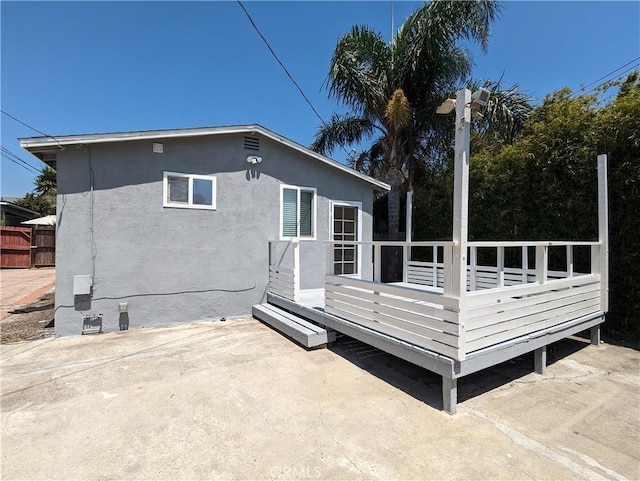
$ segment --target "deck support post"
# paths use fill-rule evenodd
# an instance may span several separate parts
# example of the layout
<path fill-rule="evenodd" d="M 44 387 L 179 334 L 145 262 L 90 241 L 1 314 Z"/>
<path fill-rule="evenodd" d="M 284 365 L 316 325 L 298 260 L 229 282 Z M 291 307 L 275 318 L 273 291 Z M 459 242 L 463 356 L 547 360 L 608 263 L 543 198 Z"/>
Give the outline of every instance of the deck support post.
<path fill-rule="evenodd" d="M 457 401 L 457 379 L 444 376 L 443 375 L 442 380 L 443 410 L 448 413 L 452 415 L 456 413 Z"/>
<path fill-rule="evenodd" d="M 600 324 L 593 326 L 590 330 L 590 336 L 591 344 L 597 347 L 600 345 L 601 339 L 601 335 Z"/>
<path fill-rule="evenodd" d="M 544 346 L 534 350 L 534 360 L 535 372 L 542 375 L 546 374 L 547 356 L 547 346 Z"/>

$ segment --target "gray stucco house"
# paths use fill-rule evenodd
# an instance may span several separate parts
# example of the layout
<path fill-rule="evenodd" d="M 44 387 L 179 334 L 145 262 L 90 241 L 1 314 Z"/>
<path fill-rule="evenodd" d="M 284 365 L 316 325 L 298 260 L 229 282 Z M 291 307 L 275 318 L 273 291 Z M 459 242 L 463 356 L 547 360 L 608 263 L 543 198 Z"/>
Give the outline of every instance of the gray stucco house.
<path fill-rule="evenodd" d="M 250 315 L 252 305 L 265 301 L 268 287 L 270 256 L 277 255 L 277 242 L 296 240 L 301 263 L 312 267 L 300 273 L 300 289 L 324 287 L 326 240 L 371 241 L 374 191 L 388 191 L 387 185 L 357 172 L 256 124 L 241 126 L 27 138 L 19 139 L 22 147 L 57 170 L 56 335 L 75 335 L 99 325 L 104 331 Z M 342 273 L 370 279 L 372 270 L 371 249 L 361 249 L 354 253 L 343 252 Z M 348 237 L 338 237 L 348 230 L 353 234 Z"/>

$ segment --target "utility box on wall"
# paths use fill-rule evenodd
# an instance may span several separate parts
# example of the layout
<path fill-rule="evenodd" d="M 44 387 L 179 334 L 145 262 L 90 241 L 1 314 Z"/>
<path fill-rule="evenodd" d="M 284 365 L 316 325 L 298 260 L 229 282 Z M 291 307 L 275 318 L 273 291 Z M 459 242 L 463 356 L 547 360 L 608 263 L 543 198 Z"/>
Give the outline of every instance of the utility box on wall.
<path fill-rule="evenodd" d="M 90 275 L 76 275 L 73 279 L 73 296 L 84 295 L 89 295 L 91 292 L 92 280 Z"/>

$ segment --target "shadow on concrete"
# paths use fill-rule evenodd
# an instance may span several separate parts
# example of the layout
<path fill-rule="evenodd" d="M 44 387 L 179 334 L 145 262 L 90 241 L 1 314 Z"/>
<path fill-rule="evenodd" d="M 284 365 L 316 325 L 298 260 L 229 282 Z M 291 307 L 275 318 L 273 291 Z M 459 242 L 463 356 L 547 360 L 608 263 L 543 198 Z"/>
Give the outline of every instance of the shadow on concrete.
<path fill-rule="evenodd" d="M 53 309 L 54 307 L 53 303 L 48 303 L 44 305 L 32 305 L 27 307 L 21 308 L 17 308 L 10 311 L 9 310 L 9 314 L 22 314 L 42 311 L 49 310 Z"/>
<path fill-rule="evenodd" d="M 330 348 L 330 350 L 389 384 L 438 410 L 442 410 L 442 380 L 441 376 L 342 334 L 338 334 L 336 341 Z M 463 402 L 510 383 L 534 372 L 534 356 L 532 352 L 458 379 L 458 403 Z M 589 346 L 590 340 L 572 336 L 547 346 L 547 366 Z"/>

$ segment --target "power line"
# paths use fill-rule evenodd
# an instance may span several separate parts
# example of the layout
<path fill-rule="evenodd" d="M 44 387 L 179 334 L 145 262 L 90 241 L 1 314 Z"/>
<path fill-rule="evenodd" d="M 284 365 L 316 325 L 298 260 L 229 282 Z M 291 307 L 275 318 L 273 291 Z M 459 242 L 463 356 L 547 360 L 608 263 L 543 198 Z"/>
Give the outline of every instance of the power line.
<path fill-rule="evenodd" d="M 15 164 L 17 164 L 38 174 L 41 172 L 35 167 L 11 152 L 6 150 L 3 147 L 2 155 L 5 159 L 9 160 Z"/>
<path fill-rule="evenodd" d="M 54 139 L 58 144 L 58 145 L 62 147 L 60 143 L 56 137 L 52 135 L 43 132 L 35 128 L 19 119 L 3 110 L 0 109 L 0 112 L 26 127 L 46 137 L 49 137 Z"/>
<path fill-rule="evenodd" d="M 27 164 L 21 163 L 16 160 L 2 151 L 0 154 L 3 157 L 19 166 L 28 171 L 34 173 L 41 173 L 35 169 Z"/>
<path fill-rule="evenodd" d="M 39 172 L 39 168 L 33 165 L 13 152 L 7 148 L 3 146 L 0 145 L 0 150 L 1 148 L 2 153 L 4 153 L 6 157 L 10 157 L 15 160 L 16 160 L 35 170 Z"/>
<path fill-rule="evenodd" d="M 2 152 L 1 156 L 10 161 L 14 163 L 20 167 L 26 170 L 31 173 L 35 173 L 33 170 L 26 167 L 20 163 L 9 157 L 3 153 Z"/>
<path fill-rule="evenodd" d="M 256 31 L 267 47 L 270 52 L 292 82 L 313 111 L 323 124 L 325 124 L 325 121 L 312 104 L 299 85 L 279 58 L 257 26 L 247 10 L 240 0 L 237 0 L 237 2 L 243 10 L 252 25 Z"/>
<path fill-rule="evenodd" d="M 589 84 L 580 88 L 581 89 L 572 96 L 579 96 L 581 91 L 585 95 L 585 90 L 595 84 L 609 77 L 625 67 L 626 67 L 640 60 L 640 57 L 637 57 L 632 60 L 610 72 Z M 629 71 L 637 67 L 639 65 L 635 65 L 622 72 L 618 74 L 620 76 Z M 589 90 L 587 93 L 595 90 L 605 83 L 606 81 Z"/>
<path fill-rule="evenodd" d="M 237 0 L 237 1 L 255 30 L 263 41 L 270 52 L 275 59 L 298 90 L 306 102 L 323 125 L 327 125 L 324 119 L 318 112 L 306 95 L 300 86 L 274 51 L 267 40 L 261 32 L 245 7 L 241 0 Z M 341 146 L 347 155 L 347 156 L 351 155 L 344 146 Z"/>
<path fill-rule="evenodd" d="M 631 71 L 640 67 L 640 63 L 633 65 L 625 70 L 618 75 L 621 76 Z M 610 80 L 607 80 L 594 87 L 585 93 L 585 95 L 595 91 L 602 86 L 608 82 Z"/>

